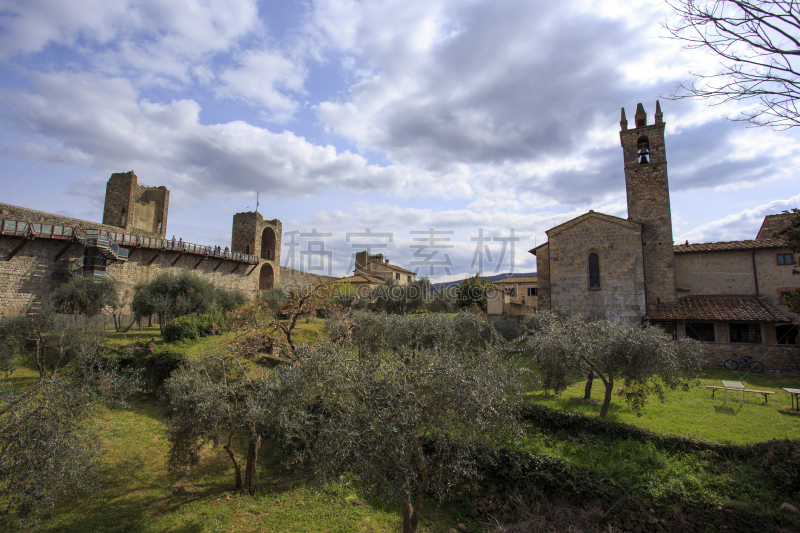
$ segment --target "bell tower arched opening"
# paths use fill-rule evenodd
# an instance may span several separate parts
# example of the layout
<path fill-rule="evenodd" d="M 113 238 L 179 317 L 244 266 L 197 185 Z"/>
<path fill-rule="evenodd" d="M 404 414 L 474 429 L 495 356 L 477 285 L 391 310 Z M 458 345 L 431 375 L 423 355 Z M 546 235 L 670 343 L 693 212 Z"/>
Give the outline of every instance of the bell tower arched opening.
<path fill-rule="evenodd" d="M 274 270 L 271 264 L 267 263 L 263 263 L 260 269 L 259 280 L 259 290 L 264 290 L 273 288 L 274 284 Z"/>
<path fill-rule="evenodd" d="M 261 259 L 274 260 L 276 257 L 276 240 L 277 242 L 275 231 L 270 227 L 265 227 L 262 233 L 261 240 Z"/>

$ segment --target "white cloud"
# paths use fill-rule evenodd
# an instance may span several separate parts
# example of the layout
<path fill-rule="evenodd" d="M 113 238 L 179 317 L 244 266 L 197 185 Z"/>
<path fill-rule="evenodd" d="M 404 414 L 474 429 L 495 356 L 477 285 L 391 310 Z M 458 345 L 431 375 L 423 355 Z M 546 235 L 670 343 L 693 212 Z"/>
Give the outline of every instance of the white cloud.
<path fill-rule="evenodd" d="M 38 133 L 55 141 L 52 146 L 65 139 L 58 151 L 76 162 L 88 164 L 104 175 L 122 169 L 135 168 L 144 181 L 185 189 L 193 197 L 233 194 L 243 190 L 267 190 L 273 195 L 287 197 L 306 197 L 320 194 L 319 187 L 351 192 L 378 191 L 410 195 L 451 195 L 460 191 L 461 174 L 437 175 L 411 167 L 370 165 L 363 156 L 347 151 L 338 151 L 331 145 L 315 145 L 289 131 L 277 133 L 241 121 L 204 125 L 199 121 L 200 105 L 192 100 L 178 100 L 165 104 L 139 99 L 138 93 L 129 81 L 66 73 L 36 74 L 36 94 L 18 92 L 12 101 Z M 49 150 L 39 142 L 27 142 L 19 146 L 6 148 L 17 155 L 39 159 Z M 17 127 L 24 133 L 28 126 L 20 122 Z"/>
<path fill-rule="evenodd" d="M 297 93 L 305 93 L 303 86 L 306 73 L 302 66 L 274 51 L 248 51 L 239 61 L 237 67 L 223 71 L 220 77 L 232 96 L 239 96 L 258 104 L 270 114 L 270 119 L 277 121 L 289 119 L 297 106 L 297 102 L 282 91 L 288 90 Z"/>
<path fill-rule="evenodd" d="M 800 206 L 800 194 L 787 199 L 775 200 L 751 209 L 744 210 L 705 224 L 685 232 L 676 237 L 677 242 L 688 240 L 692 242 L 711 242 L 747 239 L 754 239 L 766 215 L 778 213 Z"/>

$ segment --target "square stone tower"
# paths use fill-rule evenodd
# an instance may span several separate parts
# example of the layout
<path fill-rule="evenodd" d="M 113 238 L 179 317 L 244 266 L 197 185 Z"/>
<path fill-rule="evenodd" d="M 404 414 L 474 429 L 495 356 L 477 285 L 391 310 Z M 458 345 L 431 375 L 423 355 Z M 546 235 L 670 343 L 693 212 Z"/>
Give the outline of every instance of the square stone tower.
<path fill-rule="evenodd" d="M 645 284 L 645 295 L 647 304 L 666 303 L 676 303 L 677 299 L 670 201 L 664 138 L 665 125 L 659 102 L 656 101 L 655 124 L 647 125 L 647 115 L 641 102 L 637 105 L 634 128 L 629 130 L 624 108 L 622 108 L 620 137 L 623 150 L 628 212 L 628 220 L 642 224 L 642 243 Z"/>
<path fill-rule="evenodd" d="M 138 184 L 138 179 L 134 171 L 123 173 L 113 173 L 107 183 L 103 219 L 103 224 L 119 227 L 125 231 L 136 230 L 141 233 L 165 238 L 167 221 L 169 198 L 169 191 L 165 186 L 153 187 Z"/>
<path fill-rule="evenodd" d="M 279 284 L 282 228 L 282 222 L 276 219 L 265 221 L 260 213 L 254 212 L 242 212 L 234 215 L 233 219 L 231 251 L 258 256 L 262 264 L 259 267 L 259 289 L 264 290 Z"/>

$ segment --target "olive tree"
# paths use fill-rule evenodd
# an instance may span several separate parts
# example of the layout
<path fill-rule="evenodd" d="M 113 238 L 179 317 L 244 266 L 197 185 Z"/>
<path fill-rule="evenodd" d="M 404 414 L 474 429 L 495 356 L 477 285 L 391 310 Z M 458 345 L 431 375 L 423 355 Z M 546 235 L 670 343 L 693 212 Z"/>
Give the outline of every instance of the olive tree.
<path fill-rule="evenodd" d="M 96 429 L 95 409 L 98 402 L 111 402 L 124 405 L 126 397 L 139 389 L 139 375 L 134 372 L 119 372 L 114 362 L 101 357 L 98 343 L 86 342 L 77 353 L 77 361 L 68 376 L 52 374 L 30 386 L 16 387 L 0 387 L 0 501 L 4 502 L 0 514 L 0 522 L 17 522 L 24 526 L 36 526 L 40 513 L 52 509 L 59 501 L 92 494 L 99 489 L 103 450 Z"/>
<path fill-rule="evenodd" d="M 296 460 L 310 463 L 315 478 L 321 482 L 336 479 L 343 473 L 352 472 L 359 476 L 366 491 L 398 498 L 402 503 L 403 532 L 416 532 L 424 497 L 444 499 L 476 478 L 475 466 L 469 452 L 471 444 L 489 440 L 504 441 L 517 435 L 516 407 L 520 382 L 517 368 L 492 351 L 472 354 L 455 350 L 421 351 L 414 357 L 405 357 L 394 351 L 359 360 L 346 347 L 327 345 L 298 350 L 295 364 L 278 368 L 281 435 L 294 445 Z"/>
<path fill-rule="evenodd" d="M 451 316 L 436 313 L 414 316 L 393 316 L 382 314 L 357 311 L 352 314 L 352 320 L 355 324 L 352 330 L 352 340 L 361 355 L 377 356 L 386 351 L 392 350 L 405 356 L 413 356 L 423 350 L 438 351 L 442 350 L 461 351 L 467 353 L 480 353 L 487 349 L 493 341 L 492 328 L 479 315 L 464 312 Z"/>
<path fill-rule="evenodd" d="M 266 425 L 272 420 L 272 416 L 265 416 L 265 405 L 273 405 L 272 382 L 264 375 L 261 380 L 252 381 L 242 366 L 235 358 L 219 353 L 205 355 L 202 359 L 175 371 L 164 385 L 170 400 L 165 419 L 170 447 L 168 464 L 171 470 L 180 470 L 197 464 L 202 447 L 207 444 L 221 445 L 231 459 L 235 474 L 235 489 L 245 488 L 252 495 L 255 489 L 255 478 L 258 455 Z M 244 486 L 242 480 L 242 466 L 234 448 L 235 441 L 247 441 Z"/>
<path fill-rule="evenodd" d="M 120 297 L 116 282 L 112 279 L 107 277 L 98 278 L 74 277 L 58 287 L 53 291 L 52 299 L 55 307 L 64 312 L 76 312 L 88 315 L 96 315 L 104 310 L 119 307 Z"/>
<path fill-rule="evenodd" d="M 82 327 L 67 315 L 58 313 L 52 302 L 46 299 L 35 313 L 5 318 L 0 321 L 0 363 L 5 360 L 5 366 L 10 365 L 9 361 L 15 356 L 21 356 L 30 360 L 37 368 L 40 380 L 52 379 L 60 368 L 81 353 L 92 353 L 97 349 L 104 333 L 100 327 Z"/>
<path fill-rule="evenodd" d="M 698 343 L 689 339 L 674 340 L 658 327 L 636 327 L 602 318 L 591 319 L 578 315 L 560 316 L 547 312 L 540 312 L 528 319 L 524 324 L 529 330 L 526 342 L 526 349 L 540 370 L 545 387 L 559 391 L 565 389 L 569 382 L 592 373 L 601 380 L 606 390 L 599 416 L 606 417 L 615 385 L 622 384 L 620 395 L 624 397 L 635 413 L 640 414 L 648 396 L 655 393 L 663 402 L 665 389 L 688 388 L 688 379 L 695 377 L 700 368 L 702 351 Z"/>
<path fill-rule="evenodd" d="M 182 271 L 178 276 L 166 271 L 159 274 L 149 281 L 139 283 L 135 286 L 130 307 L 135 314 L 142 317 L 158 314 L 161 333 L 170 319 L 192 313 L 201 314 L 208 313 L 212 310 L 216 296 L 216 290 L 213 283 L 187 271 Z"/>

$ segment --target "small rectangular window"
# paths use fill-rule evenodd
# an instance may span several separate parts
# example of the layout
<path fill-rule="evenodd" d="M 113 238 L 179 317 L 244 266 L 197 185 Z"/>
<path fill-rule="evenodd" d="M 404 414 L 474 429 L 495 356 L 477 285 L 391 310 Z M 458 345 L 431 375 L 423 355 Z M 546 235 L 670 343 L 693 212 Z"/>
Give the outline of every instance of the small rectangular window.
<path fill-rule="evenodd" d="M 730 342 L 743 343 L 762 343 L 760 324 L 742 323 L 730 323 L 729 328 Z"/>
<path fill-rule="evenodd" d="M 509 295 L 512 297 L 516 297 L 516 289 L 514 288 L 510 288 L 509 291 Z"/>
<path fill-rule="evenodd" d="M 784 304 L 784 298 L 792 296 L 790 291 L 781 291 L 779 295 L 778 303 L 780 304 Z"/>
<path fill-rule="evenodd" d="M 530 296 L 538 296 L 538 288 L 528 288 L 527 291 L 527 295 Z"/>
<path fill-rule="evenodd" d="M 784 253 L 785 254 L 777 254 L 777 264 L 780 265 L 792 265 L 793 263 L 793 254 L 789 253 L 788 254 Z"/>
<path fill-rule="evenodd" d="M 798 344 L 798 337 L 800 334 L 798 331 L 798 325 L 776 325 L 777 341 L 778 344 L 788 344 L 793 345 Z"/>
<path fill-rule="evenodd" d="M 589 274 L 589 289 L 600 289 L 600 273 L 599 258 L 597 254 L 591 253 L 588 258 Z"/>
<path fill-rule="evenodd" d="M 412 277 L 409 275 L 407 275 L 407 282 L 411 283 L 410 282 L 412 281 Z"/>
<path fill-rule="evenodd" d="M 704 342 L 715 342 L 715 337 L 714 324 L 709 322 L 686 322 L 685 326 L 686 330 L 686 337 L 692 339 Z"/>
<path fill-rule="evenodd" d="M 396 273 L 396 278 L 395 278 L 398 282 L 400 279 L 400 274 L 398 273 Z"/>

